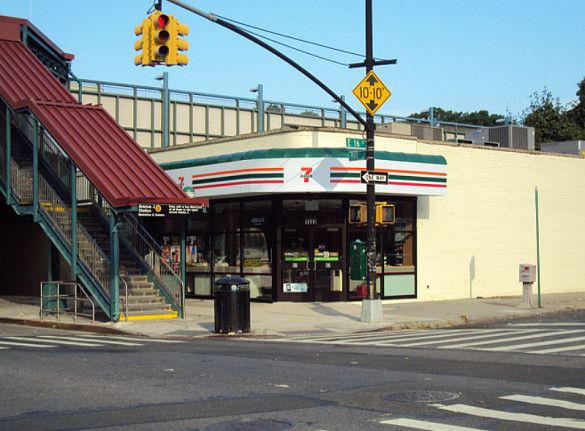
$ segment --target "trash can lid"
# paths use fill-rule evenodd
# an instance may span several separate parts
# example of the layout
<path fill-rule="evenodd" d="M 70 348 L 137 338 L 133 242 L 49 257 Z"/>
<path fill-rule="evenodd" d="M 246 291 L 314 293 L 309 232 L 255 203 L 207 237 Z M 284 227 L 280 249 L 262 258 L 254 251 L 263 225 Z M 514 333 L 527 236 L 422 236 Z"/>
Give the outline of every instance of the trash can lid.
<path fill-rule="evenodd" d="M 216 285 L 225 286 L 229 286 L 234 285 L 238 286 L 247 285 L 250 283 L 245 278 L 238 276 L 233 276 L 229 275 L 216 280 L 215 283 Z"/>

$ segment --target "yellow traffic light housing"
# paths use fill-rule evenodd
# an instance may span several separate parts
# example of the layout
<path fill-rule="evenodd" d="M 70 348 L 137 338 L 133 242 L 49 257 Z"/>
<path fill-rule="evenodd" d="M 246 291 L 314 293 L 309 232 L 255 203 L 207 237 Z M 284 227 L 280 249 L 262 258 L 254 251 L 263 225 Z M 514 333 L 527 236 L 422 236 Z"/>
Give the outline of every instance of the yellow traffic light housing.
<path fill-rule="evenodd" d="M 376 203 L 376 223 L 382 225 L 387 225 L 395 223 L 395 208 L 394 204 L 382 203 Z"/>
<path fill-rule="evenodd" d="M 150 18 L 145 18 L 142 23 L 135 27 L 135 34 L 143 37 L 135 41 L 134 47 L 136 51 L 143 51 L 134 57 L 134 65 L 151 65 L 151 38 L 150 34 L 151 30 L 151 23 Z"/>
<path fill-rule="evenodd" d="M 151 51 L 150 59 L 152 64 L 156 64 L 165 63 L 171 51 L 170 46 L 171 33 L 170 32 L 172 16 L 157 11 L 149 16 L 151 23 Z"/>
<path fill-rule="evenodd" d="M 353 204 L 349 206 L 348 223 L 351 224 L 365 224 L 367 221 L 367 206 L 364 204 Z"/>
<path fill-rule="evenodd" d="M 187 40 L 180 38 L 189 34 L 189 28 L 187 25 L 180 23 L 175 17 L 171 17 L 169 28 L 170 37 L 169 44 L 169 54 L 166 60 L 166 66 L 177 65 L 186 65 L 188 62 L 188 58 L 185 54 L 181 54 L 180 51 L 187 51 L 189 47 L 188 41 Z"/>

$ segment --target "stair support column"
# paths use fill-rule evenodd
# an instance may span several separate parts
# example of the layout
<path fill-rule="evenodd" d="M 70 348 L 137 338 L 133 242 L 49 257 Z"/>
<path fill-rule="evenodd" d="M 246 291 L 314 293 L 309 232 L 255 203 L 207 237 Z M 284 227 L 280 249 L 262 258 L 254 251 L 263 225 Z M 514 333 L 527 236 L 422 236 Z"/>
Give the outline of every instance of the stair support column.
<path fill-rule="evenodd" d="M 78 243 L 77 226 L 78 222 L 77 217 L 77 198 L 76 175 L 76 166 L 71 160 L 69 164 L 70 166 L 69 172 L 70 180 L 71 209 L 71 267 L 75 278 L 77 278 L 78 272 Z"/>
<path fill-rule="evenodd" d="M 33 221 L 38 223 L 39 219 L 39 215 L 38 206 L 39 202 L 38 195 L 38 169 L 39 165 L 38 161 L 39 139 L 39 126 L 38 122 L 35 117 L 33 121 L 33 169 L 32 167 L 33 175 L 32 189 L 33 199 Z"/>
<path fill-rule="evenodd" d="M 6 131 L 5 136 L 6 141 L 5 144 L 5 169 L 6 191 L 6 203 L 9 207 L 13 203 L 12 196 L 11 173 L 11 111 L 6 103 L 5 116 L 5 127 Z"/>
<path fill-rule="evenodd" d="M 186 276 L 186 222 L 185 218 L 182 218 L 181 223 L 180 251 L 180 273 L 182 284 L 182 288 L 180 306 L 181 306 L 180 315 L 181 318 L 185 318 L 185 298 Z"/>
<path fill-rule="evenodd" d="M 111 320 L 115 322 L 119 320 L 120 316 L 120 294 L 119 271 L 119 237 L 118 228 L 119 224 L 117 215 L 112 207 L 110 208 L 109 215 L 110 243 L 110 308 Z"/>

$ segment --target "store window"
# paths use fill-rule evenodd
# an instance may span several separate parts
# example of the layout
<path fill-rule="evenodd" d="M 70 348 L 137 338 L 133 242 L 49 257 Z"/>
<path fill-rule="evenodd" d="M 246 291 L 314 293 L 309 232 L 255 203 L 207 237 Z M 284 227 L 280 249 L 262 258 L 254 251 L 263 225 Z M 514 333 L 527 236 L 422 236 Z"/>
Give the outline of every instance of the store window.
<path fill-rule="evenodd" d="M 272 202 L 267 200 L 262 201 L 243 202 L 243 225 L 244 229 L 243 236 L 243 275 L 250 283 L 250 294 L 251 298 L 272 300 L 272 251 L 271 247 L 272 241 Z"/>
<path fill-rule="evenodd" d="M 376 271 L 377 275 L 376 288 L 383 298 L 416 296 L 415 283 L 415 220 L 416 200 L 401 198 L 390 200 L 396 207 L 396 221 L 393 225 L 377 226 L 376 233 Z M 365 271 L 367 270 L 365 261 L 366 245 L 366 225 L 352 225 L 348 233 L 349 273 L 349 298 L 359 298 L 363 295 L 358 286 L 365 281 Z M 365 202 L 356 200 L 350 200 L 349 204 L 354 205 Z"/>
<path fill-rule="evenodd" d="M 187 274 L 186 293 L 190 295 L 203 296 L 212 296 L 211 281 L 211 254 L 209 244 L 210 239 L 207 234 L 199 235 L 195 234 L 187 235 L 186 242 L 186 268 Z"/>
<path fill-rule="evenodd" d="M 213 209 L 214 223 L 214 232 L 234 232 L 240 230 L 240 202 L 224 202 L 215 204 Z"/>
<path fill-rule="evenodd" d="M 412 200 L 396 202 L 396 222 L 388 228 L 384 230 L 382 237 L 384 286 L 383 293 L 383 297 L 393 297 L 414 296 L 416 293 L 415 282 L 415 230 L 414 223 L 415 219 L 416 201 Z"/>

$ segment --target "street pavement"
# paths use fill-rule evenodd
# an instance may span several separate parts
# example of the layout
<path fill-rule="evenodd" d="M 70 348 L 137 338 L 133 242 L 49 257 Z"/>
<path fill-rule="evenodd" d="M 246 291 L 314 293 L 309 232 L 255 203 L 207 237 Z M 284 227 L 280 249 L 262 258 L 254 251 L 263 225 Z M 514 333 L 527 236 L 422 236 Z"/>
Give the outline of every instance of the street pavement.
<path fill-rule="evenodd" d="M 347 334 L 385 330 L 422 329 L 446 328 L 477 323 L 508 320 L 525 317 L 534 317 L 571 310 L 585 310 L 585 292 L 558 294 L 543 294 L 541 300 L 542 308 L 523 309 L 519 307 L 522 301 L 521 297 L 502 297 L 423 302 L 410 300 L 402 301 L 383 301 L 383 321 L 375 323 L 361 323 L 361 302 L 309 303 L 280 302 L 276 303 L 251 303 L 251 336 L 275 337 L 305 335 Z M 98 332 L 116 332 L 154 337 L 193 337 L 214 335 L 214 300 L 186 299 L 186 319 L 145 321 L 95 322 L 80 317 L 74 322 L 71 316 L 61 316 L 58 322 L 54 316 L 47 316 L 40 320 L 38 298 L 0 296 L 0 322 L 14 323 Z"/>

